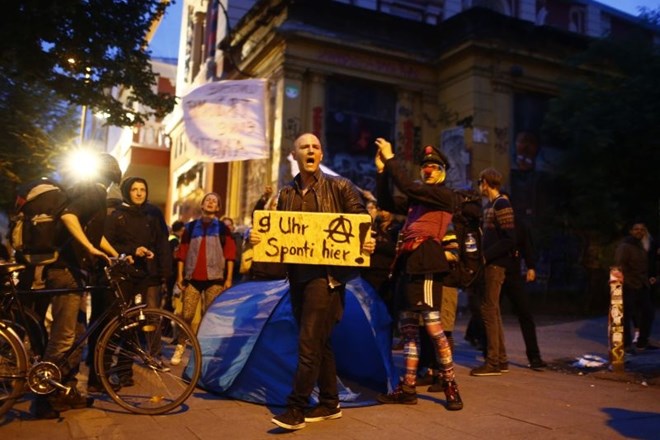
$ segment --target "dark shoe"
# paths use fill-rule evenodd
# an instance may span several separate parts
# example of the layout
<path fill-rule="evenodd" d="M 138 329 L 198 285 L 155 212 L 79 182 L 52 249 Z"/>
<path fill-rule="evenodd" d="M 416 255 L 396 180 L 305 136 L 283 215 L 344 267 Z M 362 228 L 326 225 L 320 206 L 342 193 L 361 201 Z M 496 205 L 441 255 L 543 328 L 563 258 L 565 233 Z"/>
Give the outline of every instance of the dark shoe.
<path fill-rule="evenodd" d="M 271 422 L 284 429 L 289 430 L 298 430 L 303 428 L 306 426 L 305 419 L 303 413 L 300 409 L 296 408 L 290 408 L 284 413 L 279 415 L 272 418 Z"/>
<path fill-rule="evenodd" d="M 81 395 L 79 391 L 75 388 L 71 388 L 68 394 L 61 392 L 57 392 L 54 396 L 50 396 L 48 400 L 55 411 L 63 412 L 72 409 L 77 409 L 88 408 L 92 406 L 94 401 L 94 398 L 87 396 Z"/>
<path fill-rule="evenodd" d="M 304 419 L 305 422 L 318 422 L 320 421 L 337 419 L 342 417 L 342 412 L 339 406 L 332 408 L 328 408 L 327 406 L 319 405 L 305 412 Z"/>
<path fill-rule="evenodd" d="M 470 371 L 470 375 L 479 377 L 486 376 L 500 376 L 501 372 L 499 368 L 493 367 L 488 364 L 481 365 L 483 366 L 475 368 Z"/>
<path fill-rule="evenodd" d="M 377 397 L 377 401 L 384 404 L 408 404 L 410 405 L 417 404 L 417 396 L 416 392 L 415 387 L 404 384 L 399 384 L 396 389 L 392 392 L 388 394 L 379 394 Z"/>
<path fill-rule="evenodd" d="M 541 370 L 547 367 L 547 365 L 541 358 L 537 358 L 531 360 L 528 366 L 533 370 Z"/>
<path fill-rule="evenodd" d="M 509 371 L 509 366 L 508 362 L 501 362 L 499 365 L 500 372 L 503 373 L 508 373 Z"/>
<path fill-rule="evenodd" d="M 43 396 L 37 396 L 34 402 L 34 417 L 37 419 L 56 419 L 60 417 L 60 412 L 54 409 L 50 403 L 47 397 Z"/>
<path fill-rule="evenodd" d="M 458 390 L 458 387 L 455 381 L 449 382 L 443 382 L 443 390 L 445 394 L 447 404 L 446 408 L 451 411 L 455 411 L 463 409 L 463 403 Z"/>

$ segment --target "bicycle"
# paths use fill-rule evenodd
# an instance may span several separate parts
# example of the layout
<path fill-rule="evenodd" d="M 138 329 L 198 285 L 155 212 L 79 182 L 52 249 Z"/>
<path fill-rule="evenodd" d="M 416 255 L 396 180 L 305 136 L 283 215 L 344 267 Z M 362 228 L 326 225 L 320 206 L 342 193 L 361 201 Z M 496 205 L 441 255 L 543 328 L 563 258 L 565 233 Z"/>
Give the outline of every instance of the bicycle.
<path fill-rule="evenodd" d="M 72 389 L 61 383 L 62 378 L 61 369 L 68 359 L 86 340 L 91 333 L 101 328 L 94 355 L 94 362 L 102 387 L 112 400 L 125 409 L 136 414 L 155 415 L 167 413 L 180 406 L 194 390 L 201 372 L 201 350 L 196 337 L 190 328 L 180 317 L 161 309 L 147 308 L 145 304 L 132 305 L 124 299 L 120 285 L 130 266 L 123 258 L 111 259 L 111 264 L 104 269 L 109 286 L 88 286 L 78 289 L 40 289 L 41 294 L 53 294 L 76 291 L 108 290 L 114 294 L 114 306 L 106 309 L 100 317 L 89 325 L 87 329 L 57 363 L 41 360 L 38 355 L 32 355 L 26 350 L 21 337 L 9 322 L 0 321 L 0 416 L 9 411 L 16 400 L 24 394 L 26 385 L 35 394 L 46 395 L 58 390 L 69 393 Z M 12 273 L 26 269 L 23 264 L 0 264 L 0 279 L 8 280 L 8 288 L 16 303 L 20 305 L 20 295 L 30 292 L 18 290 L 12 278 Z M 185 344 L 182 363 L 168 366 L 162 359 L 169 359 L 177 344 Z M 122 378 L 129 376 L 131 385 L 121 386 Z M 173 335 L 178 335 L 177 341 Z"/>
<path fill-rule="evenodd" d="M 0 292 L 0 321 L 4 321 L 10 325 L 20 337 L 26 349 L 31 357 L 42 355 L 46 347 L 48 340 L 48 334 L 43 318 L 39 316 L 33 309 L 25 306 L 17 300 L 10 283 L 17 283 L 12 273 L 11 279 L 8 275 L 0 278 L 5 280 L 4 287 Z M 30 290 L 30 295 L 40 295 L 40 290 Z"/>

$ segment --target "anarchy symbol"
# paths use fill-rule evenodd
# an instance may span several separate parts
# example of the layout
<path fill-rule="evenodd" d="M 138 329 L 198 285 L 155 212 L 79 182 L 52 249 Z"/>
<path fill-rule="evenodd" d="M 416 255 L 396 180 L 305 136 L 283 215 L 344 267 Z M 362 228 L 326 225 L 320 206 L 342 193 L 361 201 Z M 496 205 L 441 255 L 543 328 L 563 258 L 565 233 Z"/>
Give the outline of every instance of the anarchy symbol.
<path fill-rule="evenodd" d="M 328 228 L 323 231 L 328 234 L 327 238 L 337 243 L 349 243 L 352 236 L 353 238 L 352 229 L 352 225 L 350 221 L 341 215 L 340 217 L 333 220 L 329 223 Z M 335 238 L 337 235 L 339 239 Z"/>

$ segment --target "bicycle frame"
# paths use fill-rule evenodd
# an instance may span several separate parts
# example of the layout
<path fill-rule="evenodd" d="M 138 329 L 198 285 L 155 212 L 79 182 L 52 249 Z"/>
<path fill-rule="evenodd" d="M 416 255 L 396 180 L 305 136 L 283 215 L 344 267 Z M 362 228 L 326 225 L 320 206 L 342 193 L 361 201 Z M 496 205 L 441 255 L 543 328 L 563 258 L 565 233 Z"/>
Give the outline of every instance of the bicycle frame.
<path fill-rule="evenodd" d="M 53 363 L 60 371 L 70 356 L 81 347 L 91 334 L 102 326 L 105 326 L 115 317 L 119 319 L 134 311 L 147 308 L 147 303 L 130 306 L 124 298 L 118 281 L 111 279 L 111 285 L 103 286 L 87 286 L 75 288 L 42 289 L 36 290 L 18 290 L 13 279 L 13 273 L 24 269 L 23 265 L 13 265 L 17 269 L 7 272 L 4 276 L 9 279 L 10 291 L 5 294 L 9 299 L 3 298 L 2 307 L 9 306 L 13 303 L 17 304 L 22 319 L 25 319 L 24 311 L 20 296 L 25 295 L 43 294 L 54 295 L 62 293 L 79 293 L 99 291 L 112 291 L 115 297 L 115 299 L 111 306 L 104 310 L 100 316 L 88 325 L 85 331 L 76 339 L 72 345 L 61 357 L 59 361 Z M 28 333 L 27 336 L 31 343 L 35 343 L 33 335 Z M 28 365 L 33 365 L 39 362 L 39 359 L 33 359 Z M 110 316 L 114 313 L 119 313 L 115 316 Z M 11 324 L 5 327 L 11 329 Z M 111 278 L 109 274 L 107 278 Z"/>
<path fill-rule="evenodd" d="M 8 341 L 8 348 L 14 357 L 8 357 L 11 366 L 11 359 L 18 360 L 11 377 L 2 377 L 7 384 L 5 404 L 0 406 L 3 415 L 25 391 L 25 386 L 38 395 L 46 395 L 58 390 L 67 394 L 73 389 L 63 382 L 63 369 L 90 336 L 99 335 L 93 353 L 95 371 L 102 387 L 117 404 L 132 413 L 150 415 L 164 414 L 181 406 L 194 390 L 201 374 L 202 351 L 195 335 L 184 320 L 170 312 L 156 308 L 149 308 L 146 303 L 131 305 L 134 301 L 123 294 L 124 281 L 129 281 L 134 271 L 123 258 L 105 268 L 108 285 L 90 285 L 72 288 L 40 289 L 39 294 L 79 293 L 98 290 L 111 290 L 115 298 L 76 339 L 57 361 L 40 360 L 38 355 L 27 353 L 27 343 L 39 338 L 38 332 L 34 330 L 35 337 L 28 333 L 22 340 L 18 337 L 18 327 L 12 328 L 11 322 L 0 321 L 0 332 Z M 33 290 L 19 290 L 15 284 L 7 283 L 2 300 L 10 299 L 22 308 L 21 297 L 26 294 L 34 294 Z M 0 264 L 0 279 L 14 280 L 13 273 L 26 267 L 14 264 Z M 182 346 L 186 363 L 181 362 L 165 364 L 163 358 L 178 350 Z M 166 337 L 162 332 L 169 328 L 173 332 Z M 173 330 L 178 328 L 180 334 L 175 337 Z M 138 384 L 135 388 L 123 389 Z M 126 377 L 130 381 L 122 384 Z"/>

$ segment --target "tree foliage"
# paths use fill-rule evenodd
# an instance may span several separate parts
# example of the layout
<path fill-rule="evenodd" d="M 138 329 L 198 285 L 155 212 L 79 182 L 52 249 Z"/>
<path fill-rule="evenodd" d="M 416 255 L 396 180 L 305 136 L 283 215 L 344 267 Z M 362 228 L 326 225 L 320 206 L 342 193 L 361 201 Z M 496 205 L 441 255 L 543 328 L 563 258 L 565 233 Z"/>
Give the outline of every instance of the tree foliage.
<path fill-rule="evenodd" d="M 48 2 L 39 0 L 9 0 L 4 2 L 0 22 L 0 104 L 0 183 L 5 188 L 12 188 L 14 184 L 47 173 L 53 166 L 53 156 L 72 142 L 81 110 L 73 110 L 77 105 L 106 114 L 108 124 L 122 126 L 139 124 L 151 116 L 161 117 L 171 112 L 175 103 L 174 96 L 157 94 L 157 79 L 152 69 L 146 38 L 153 21 L 160 18 L 171 2 L 167 0 L 62 0 Z M 0 197 L 0 204 L 4 206 L 11 195 L 6 191 Z M 118 91 L 122 91 L 122 101 L 118 99 Z"/>
<path fill-rule="evenodd" d="M 163 116 L 173 109 L 174 97 L 167 95 L 158 95 L 155 90 L 156 80 L 150 64 L 150 54 L 147 48 L 147 35 L 153 21 L 161 17 L 170 2 L 161 0 L 61 0 L 50 2 L 35 0 L 12 0 L 3 3 L 3 23 L 0 27 L 0 33 L 3 43 L 0 54 L 0 65 L 12 65 L 16 68 L 13 72 L 29 82 L 42 83 L 70 102 L 104 112 L 109 115 L 108 120 L 110 124 L 122 126 L 142 122 L 148 114 L 137 113 L 131 104 L 138 102 L 148 106 L 156 116 Z M 114 87 L 130 90 L 128 102 L 121 102 L 108 92 Z"/>
<path fill-rule="evenodd" d="M 588 51 L 573 61 L 575 66 L 588 72 L 582 80 L 566 83 L 559 97 L 552 101 L 544 125 L 544 132 L 566 151 L 559 168 L 560 188 L 565 201 L 566 216 L 575 228 L 598 232 L 605 236 L 620 231 L 624 224 L 633 219 L 643 219 L 657 232 L 660 203 L 660 188 L 658 177 L 658 167 L 660 163 L 660 69 L 660 56 L 657 48 L 645 38 L 631 37 L 625 40 L 600 40 L 595 42 Z"/>
<path fill-rule="evenodd" d="M 9 208 L 13 199 L 13 189 L 17 183 L 47 175 L 55 169 L 55 157 L 72 144 L 72 140 L 77 134 L 78 118 L 79 110 L 62 100 L 52 90 L 40 83 L 31 83 L 19 80 L 15 75 L 8 75 L 4 68 L 0 67 L 0 186 L 5 189 L 0 194 L 0 207 Z"/>

